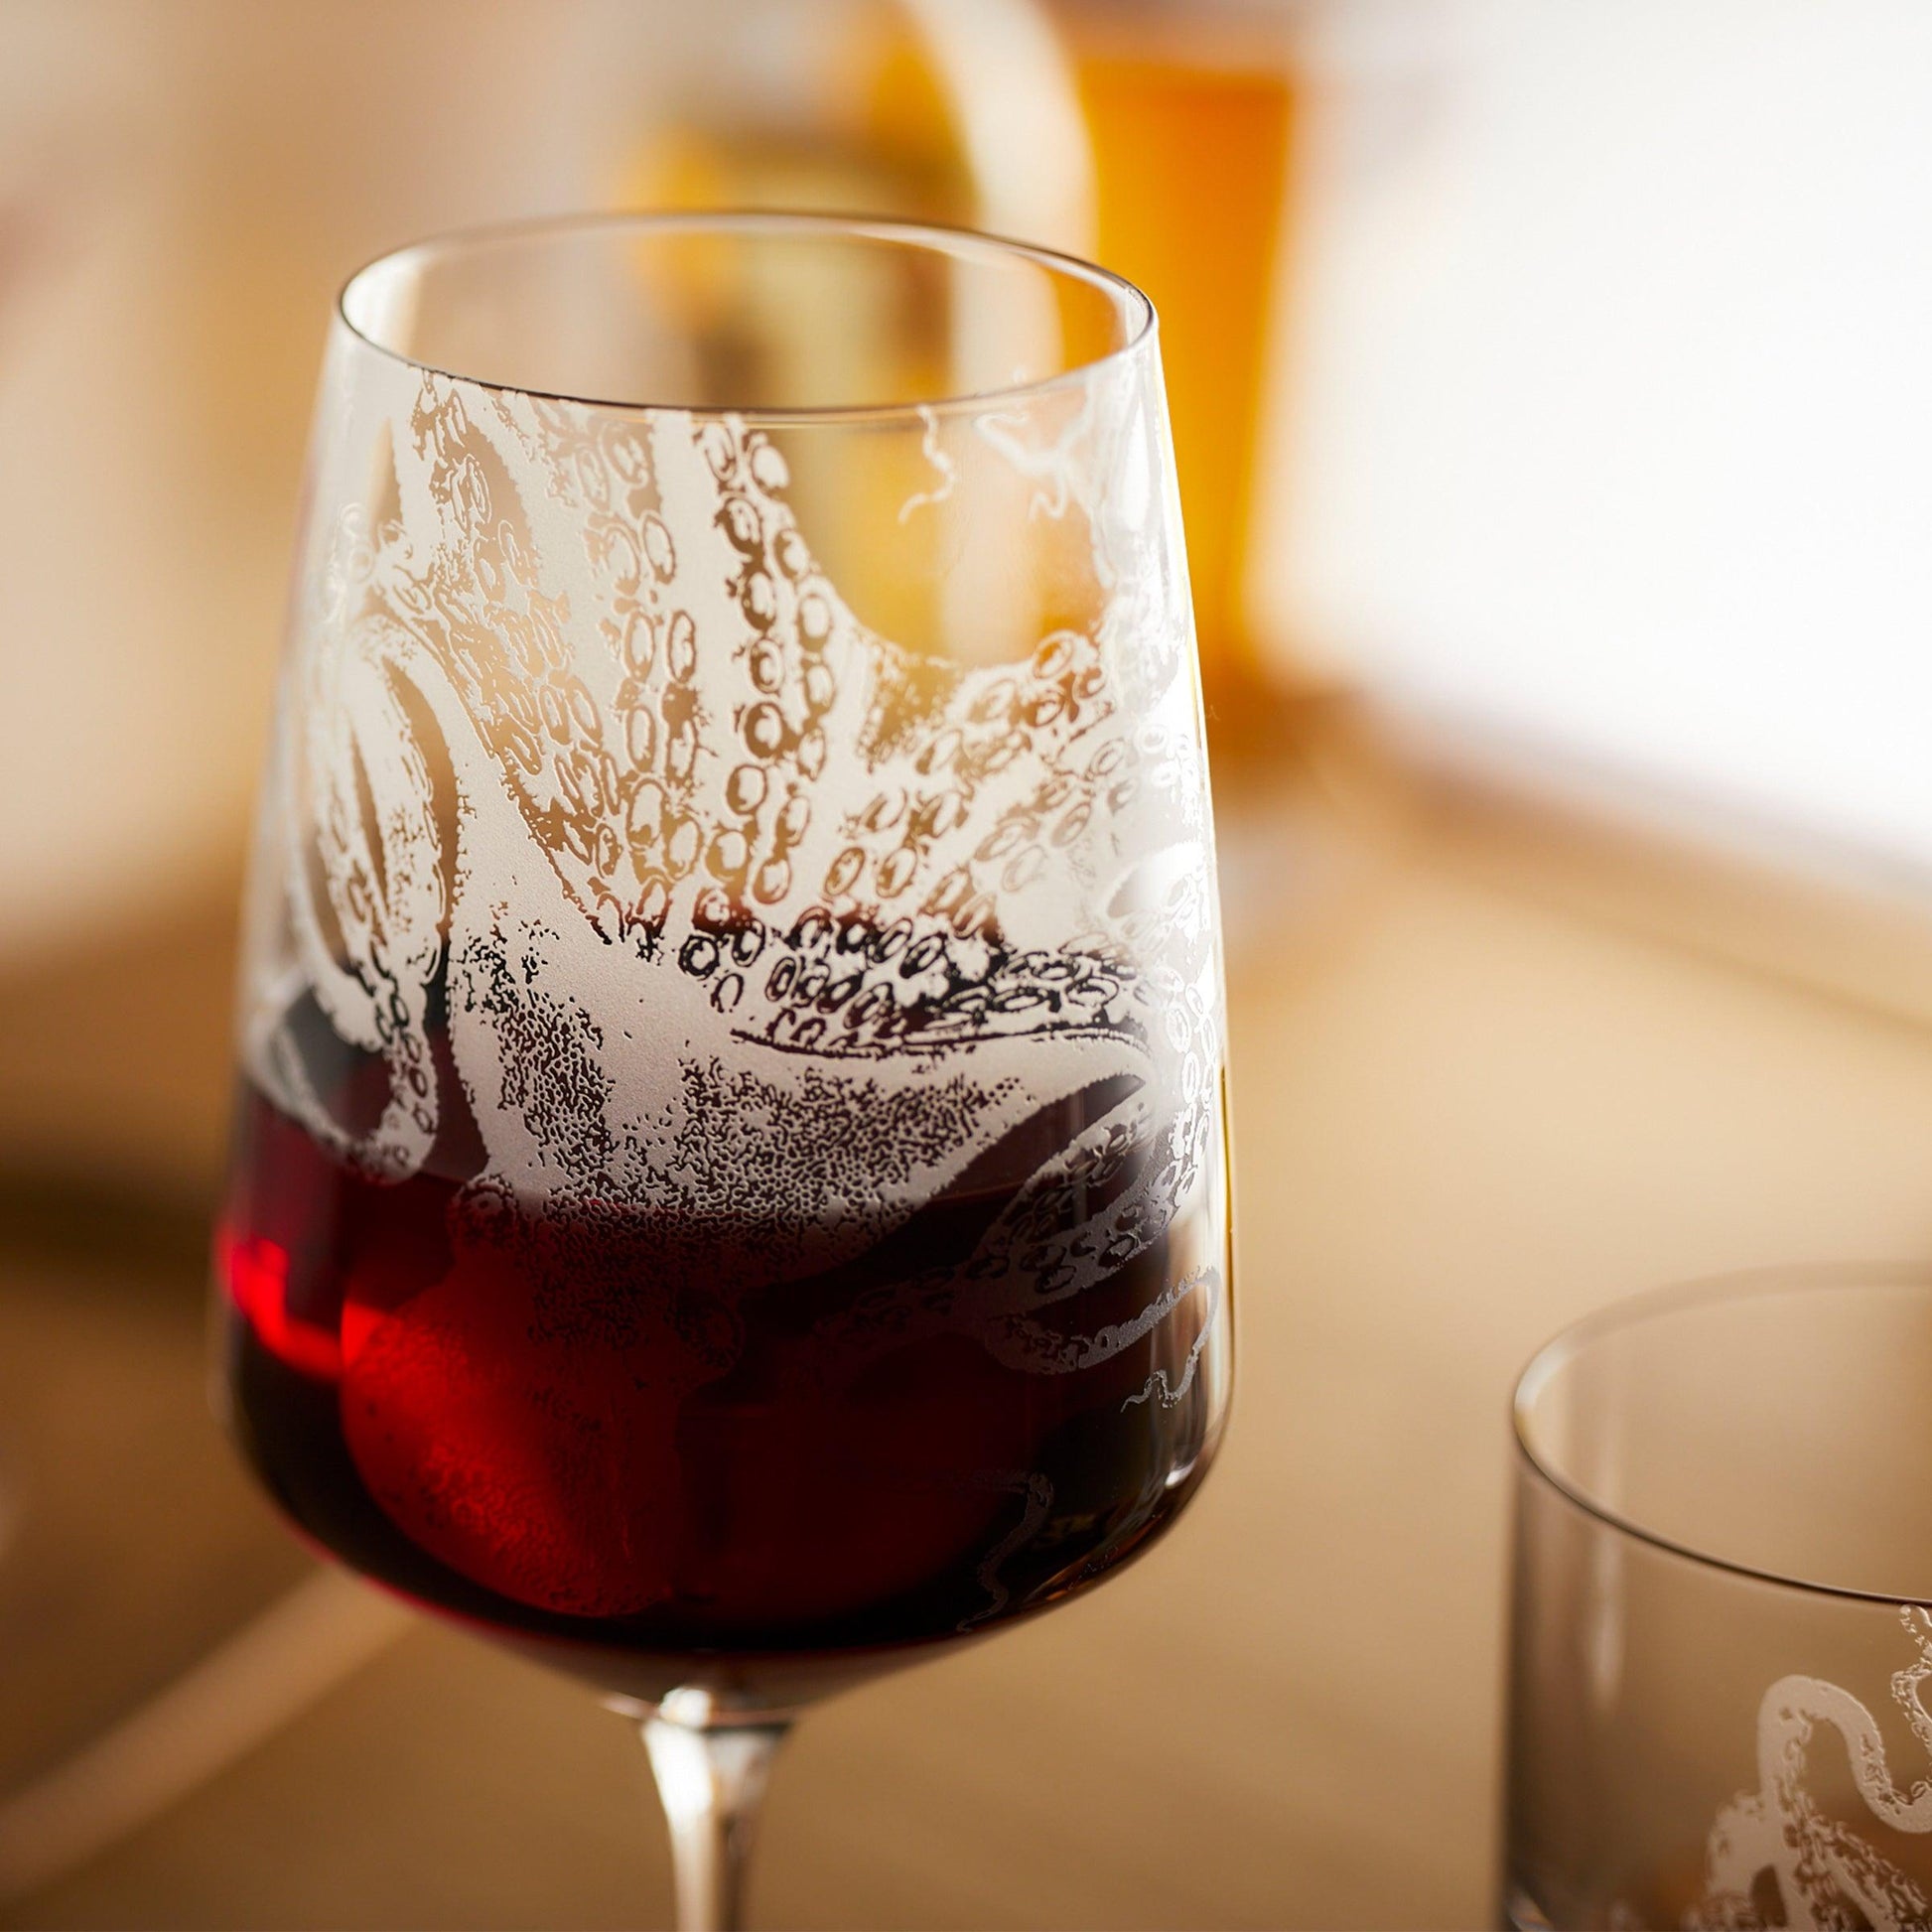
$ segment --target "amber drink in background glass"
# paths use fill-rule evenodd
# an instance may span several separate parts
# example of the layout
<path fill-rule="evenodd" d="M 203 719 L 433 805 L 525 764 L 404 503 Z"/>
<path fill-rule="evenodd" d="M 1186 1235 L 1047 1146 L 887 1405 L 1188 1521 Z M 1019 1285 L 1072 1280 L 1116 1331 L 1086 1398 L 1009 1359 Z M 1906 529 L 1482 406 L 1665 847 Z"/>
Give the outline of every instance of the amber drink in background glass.
<path fill-rule="evenodd" d="M 1160 309 L 1178 477 L 1185 513 L 1203 675 L 1212 699 L 1258 683 L 1262 667 L 1247 609 L 1264 419 L 1271 402 L 1278 284 L 1290 206 L 1290 174 L 1301 99 L 1284 6 L 1059 0 L 1053 11 L 1072 58 L 1095 166 L 1095 256 L 1145 288 Z"/>
<path fill-rule="evenodd" d="M 217 1257 L 229 1417 L 244 1454 L 298 1528 L 342 1560 L 420 1603 L 576 1673 L 643 1723 L 677 1848 L 681 1923 L 733 1923 L 764 1765 L 797 1709 L 830 1690 L 955 1646 L 1092 1586 L 1162 1534 L 1206 1474 L 1228 1410 L 1231 1337 L 1218 917 L 1192 628 L 1153 313 L 1132 286 L 1073 261 L 953 231 L 809 217 L 712 215 L 547 223 L 431 243 L 376 262 L 345 289 L 326 364 L 276 736 L 262 800 L 242 973 L 239 1126 Z"/>
<path fill-rule="evenodd" d="M 1177 475 L 1185 513 L 1202 675 L 1222 730 L 1241 726 L 1240 696 L 1256 694 L 1269 675 L 1249 608 L 1270 416 L 1282 405 L 1279 307 L 1304 94 L 1289 0 L 991 0 L 963 10 L 936 0 L 835 0 L 807 36 L 783 4 L 755 6 L 728 24 L 738 58 L 708 67 L 673 113 L 641 137 L 618 187 L 638 207 L 700 207 L 731 204 L 879 211 L 974 225 L 1092 257 L 1144 287 L 1159 308 Z M 785 80 L 762 94 L 737 77 L 747 69 Z"/>

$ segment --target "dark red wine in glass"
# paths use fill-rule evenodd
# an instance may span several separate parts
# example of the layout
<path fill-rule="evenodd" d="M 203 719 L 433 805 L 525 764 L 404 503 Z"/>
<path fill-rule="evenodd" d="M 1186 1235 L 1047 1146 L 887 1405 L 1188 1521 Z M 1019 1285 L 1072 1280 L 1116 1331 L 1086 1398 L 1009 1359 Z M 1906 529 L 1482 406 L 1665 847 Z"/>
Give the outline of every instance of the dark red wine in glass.
<path fill-rule="evenodd" d="M 914 1278 L 944 1290 L 1048 1139 L 1084 1125 L 1078 1103 L 1048 1109 L 980 1166 L 1008 1185 L 969 1175 L 860 1257 L 747 1290 L 691 1265 L 717 1234 L 631 1210 L 473 1214 L 457 1174 L 426 1171 L 393 1184 L 357 1173 L 252 1088 L 241 1095 L 231 1184 L 217 1243 L 232 1426 L 262 1481 L 301 1530 L 356 1569 L 431 1607 L 542 1648 L 556 1663 L 643 1701 L 706 1678 L 785 1702 L 885 1661 L 874 1653 L 955 1638 L 1064 1597 L 1148 1544 L 1205 1474 L 1217 1423 L 1206 1379 L 1193 1373 L 1219 1283 L 1200 1269 L 1217 1232 L 1198 1209 L 1076 1299 L 1082 1325 L 1125 1322 L 1167 1298 L 1167 1313 L 1135 1344 L 1080 1372 L 1046 1376 L 1006 1366 L 968 1330 L 881 1339 L 853 1314 Z"/>

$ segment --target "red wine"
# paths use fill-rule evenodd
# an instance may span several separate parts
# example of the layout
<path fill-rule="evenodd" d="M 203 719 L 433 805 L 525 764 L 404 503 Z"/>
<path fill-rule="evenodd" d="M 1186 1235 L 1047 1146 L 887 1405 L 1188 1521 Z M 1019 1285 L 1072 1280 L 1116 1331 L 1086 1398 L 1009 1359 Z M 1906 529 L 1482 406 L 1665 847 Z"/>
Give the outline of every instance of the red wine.
<path fill-rule="evenodd" d="M 979 1237 L 1015 1196 L 1016 1179 L 987 1184 L 992 1170 L 1032 1171 L 1042 1144 L 1078 1132 L 1082 1117 L 1049 1114 L 870 1249 L 750 1286 L 704 1260 L 744 1252 L 742 1229 L 593 1202 L 538 1213 L 463 1181 L 476 1163 L 441 1145 L 428 1170 L 394 1183 L 356 1172 L 252 1088 L 242 1095 L 231 1190 L 216 1245 L 233 1428 L 263 1481 L 302 1530 L 355 1568 L 428 1605 L 539 1646 L 608 1689 L 648 1697 L 701 1676 L 692 1660 L 824 1659 L 952 1637 L 1064 1597 L 1147 1544 L 1201 1480 L 1219 1433 L 1226 1388 L 1222 1202 L 1190 1207 L 1093 1285 L 1036 1312 L 1083 1336 L 1146 1330 L 1091 1365 L 1052 1374 L 1014 1365 L 968 1325 L 881 1319 L 876 1311 L 955 1305 Z"/>

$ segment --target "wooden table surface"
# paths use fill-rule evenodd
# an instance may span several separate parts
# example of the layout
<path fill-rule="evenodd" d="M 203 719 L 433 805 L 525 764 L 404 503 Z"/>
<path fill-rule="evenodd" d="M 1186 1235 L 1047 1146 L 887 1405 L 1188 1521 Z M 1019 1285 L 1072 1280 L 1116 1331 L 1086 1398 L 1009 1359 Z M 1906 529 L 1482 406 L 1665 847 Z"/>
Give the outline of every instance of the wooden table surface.
<path fill-rule="evenodd" d="M 1241 1340 L 1236 1419 L 1221 1465 L 1183 1522 L 1146 1561 L 1087 1598 L 970 1651 L 832 1701 L 802 1725 L 778 1765 L 760 1845 L 753 1911 L 768 1926 L 1475 1927 L 1490 1922 L 1511 1376 L 1542 1337 L 1623 1292 L 1730 1267 L 1862 1255 L 1932 1256 L 1932 1030 L 1583 912 L 1545 894 L 1480 834 L 1433 822 L 1361 839 L 1260 815 L 1228 836 Z M 667 1922 L 668 1863 L 636 1738 L 575 1686 L 441 1627 L 363 1620 L 343 1654 L 365 1655 L 289 1722 L 131 1833 L 15 1895 L 0 1920 L 46 1926 L 621 1926 Z M 18 1787 L 304 1572 L 200 1420 L 192 1271 L 27 1246 L 7 1258 L 0 1287 L 0 1460 L 17 1468 L 14 1546 L 0 1569 L 0 1766 Z M 1272 890 L 1283 871 L 1317 882 L 1302 897 Z"/>

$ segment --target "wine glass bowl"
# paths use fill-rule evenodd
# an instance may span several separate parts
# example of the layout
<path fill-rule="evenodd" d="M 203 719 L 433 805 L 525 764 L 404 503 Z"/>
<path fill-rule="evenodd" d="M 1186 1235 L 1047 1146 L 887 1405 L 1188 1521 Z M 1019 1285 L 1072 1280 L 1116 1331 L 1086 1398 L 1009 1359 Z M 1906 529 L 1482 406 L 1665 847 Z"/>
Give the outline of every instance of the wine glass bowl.
<path fill-rule="evenodd" d="M 550 222 L 405 249 L 349 282 L 332 337 L 244 945 L 237 1135 L 216 1258 L 230 1422 L 252 1466 L 299 1528 L 356 1570 L 681 1723 L 771 1722 L 825 1690 L 1063 1599 L 1147 1547 L 1199 1485 L 1224 1426 L 1232 1362 L 1218 916 L 1190 615 L 1152 311 L 1132 288 L 1080 263 L 959 232 L 800 216 L 695 216 Z"/>

